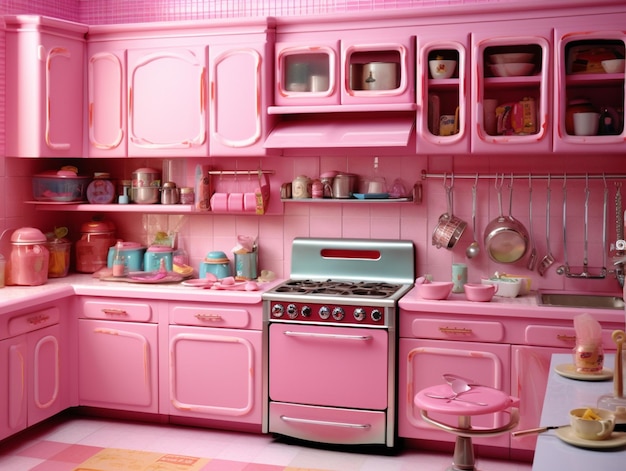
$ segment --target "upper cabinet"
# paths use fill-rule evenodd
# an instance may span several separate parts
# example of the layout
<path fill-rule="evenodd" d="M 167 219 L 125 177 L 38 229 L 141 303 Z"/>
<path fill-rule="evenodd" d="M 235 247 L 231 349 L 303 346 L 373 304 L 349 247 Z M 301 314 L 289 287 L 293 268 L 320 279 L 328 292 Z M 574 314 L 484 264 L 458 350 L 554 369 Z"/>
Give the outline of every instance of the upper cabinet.
<path fill-rule="evenodd" d="M 626 133 L 624 128 L 625 84 L 624 64 L 626 37 L 624 29 L 624 16 L 620 17 L 601 17 L 601 27 L 597 19 L 584 23 L 584 29 L 555 29 L 555 42 L 556 50 L 555 67 L 558 72 L 554 96 L 554 106 L 556 121 L 554 132 L 554 150 L 566 152 L 620 152 L 623 156 Z"/>
<path fill-rule="evenodd" d="M 83 99 L 86 26 L 74 23 L 37 16 L 5 16 L 6 32 L 6 155 L 18 157 L 74 157 L 84 155 L 83 142 Z"/>

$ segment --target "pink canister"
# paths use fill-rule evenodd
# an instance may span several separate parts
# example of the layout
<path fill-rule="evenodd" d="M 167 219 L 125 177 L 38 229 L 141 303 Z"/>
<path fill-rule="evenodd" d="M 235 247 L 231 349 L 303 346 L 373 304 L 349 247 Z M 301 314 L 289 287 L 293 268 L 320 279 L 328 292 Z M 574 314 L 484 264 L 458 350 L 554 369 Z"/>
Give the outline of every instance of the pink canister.
<path fill-rule="evenodd" d="M 38 229 L 30 227 L 25 227 L 16 230 L 11 237 L 12 250 L 8 262 L 6 271 L 7 275 L 6 285 L 35 286 L 45 284 L 48 279 L 49 252 L 46 246 L 46 236 Z"/>
<path fill-rule="evenodd" d="M 115 234 L 115 227 L 113 223 L 105 220 L 94 220 L 84 223 L 81 227 L 81 239 L 76 242 L 76 271 L 83 273 L 93 273 L 107 266 L 107 261 L 109 248 L 115 245 L 116 241 Z"/>

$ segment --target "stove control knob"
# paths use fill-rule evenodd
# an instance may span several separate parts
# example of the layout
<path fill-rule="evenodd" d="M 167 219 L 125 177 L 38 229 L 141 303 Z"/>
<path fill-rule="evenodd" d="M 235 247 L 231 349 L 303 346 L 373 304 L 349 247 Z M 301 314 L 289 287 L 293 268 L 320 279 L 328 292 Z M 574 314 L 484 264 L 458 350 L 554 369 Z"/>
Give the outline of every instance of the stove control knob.
<path fill-rule="evenodd" d="M 290 319 L 294 319 L 298 316 L 298 312 L 297 308 L 295 304 L 289 304 L 287 307 L 287 312 L 288 316 Z"/>
<path fill-rule="evenodd" d="M 284 312 L 284 308 L 282 304 L 274 304 L 271 309 L 271 312 L 273 316 L 279 318 L 283 316 Z"/>
<path fill-rule="evenodd" d="M 366 317 L 366 312 L 364 308 L 360 307 L 355 309 L 353 314 L 356 321 L 363 321 Z"/>
<path fill-rule="evenodd" d="M 318 313 L 320 318 L 324 320 L 328 319 L 330 316 L 330 309 L 326 306 L 321 306 Z"/>
<path fill-rule="evenodd" d="M 332 318 L 338 321 L 344 320 L 343 319 L 345 315 L 343 308 L 339 307 L 335 307 L 332 312 Z"/>
<path fill-rule="evenodd" d="M 371 319 L 376 322 L 380 321 L 383 317 L 383 316 L 382 312 L 378 309 L 373 309 L 371 313 Z"/>
<path fill-rule="evenodd" d="M 301 315 L 306 318 L 310 317 L 312 312 L 311 307 L 307 305 L 306 305 L 301 308 Z"/>

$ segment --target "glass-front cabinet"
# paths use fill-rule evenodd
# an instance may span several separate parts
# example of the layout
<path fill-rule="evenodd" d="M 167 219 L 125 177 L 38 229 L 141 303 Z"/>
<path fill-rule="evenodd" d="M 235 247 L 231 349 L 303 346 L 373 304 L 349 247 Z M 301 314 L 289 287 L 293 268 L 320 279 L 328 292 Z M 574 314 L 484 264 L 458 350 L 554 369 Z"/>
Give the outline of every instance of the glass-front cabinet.
<path fill-rule="evenodd" d="M 550 101 L 551 65 L 550 43 L 548 39 L 539 35 L 510 37 L 491 35 L 483 37 L 475 33 L 472 37 L 472 61 L 473 65 L 472 90 L 472 101 L 475 105 L 473 116 L 472 152 L 550 152 L 552 148 Z"/>
<path fill-rule="evenodd" d="M 600 31 L 573 33 L 555 29 L 556 59 L 556 68 L 558 72 L 554 96 L 554 108 L 558 119 L 555 128 L 554 145 L 555 151 L 580 152 L 607 152 L 624 151 L 624 143 L 626 136 L 624 125 L 625 83 L 624 63 L 626 34 L 613 28 L 618 25 L 608 25 Z"/>

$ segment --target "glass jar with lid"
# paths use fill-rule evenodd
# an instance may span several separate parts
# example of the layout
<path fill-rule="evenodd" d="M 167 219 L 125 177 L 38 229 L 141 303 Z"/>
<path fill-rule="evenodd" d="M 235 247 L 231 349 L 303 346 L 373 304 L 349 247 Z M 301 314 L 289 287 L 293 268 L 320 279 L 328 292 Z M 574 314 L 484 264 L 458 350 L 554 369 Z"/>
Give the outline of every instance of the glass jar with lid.
<path fill-rule="evenodd" d="M 112 222 L 104 220 L 94 220 L 84 223 L 81 227 L 81 239 L 76 242 L 76 271 L 83 273 L 93 273 L 107 266 L 107 260 L 109 248 L 115 245 L 116 241 L 115 234 L 115 227 Z"/>
<path fill-rule="evenodd" d="M 46 283 L 48 279 L 49 252 L 46 246 L 46 236 L 38 229 L 30 227 L 25 227 L 16 230 L 12 235 L 11 240 L 12 250 L 6 268 L 6 285 L 31 286 L 38 286 Z"/>

